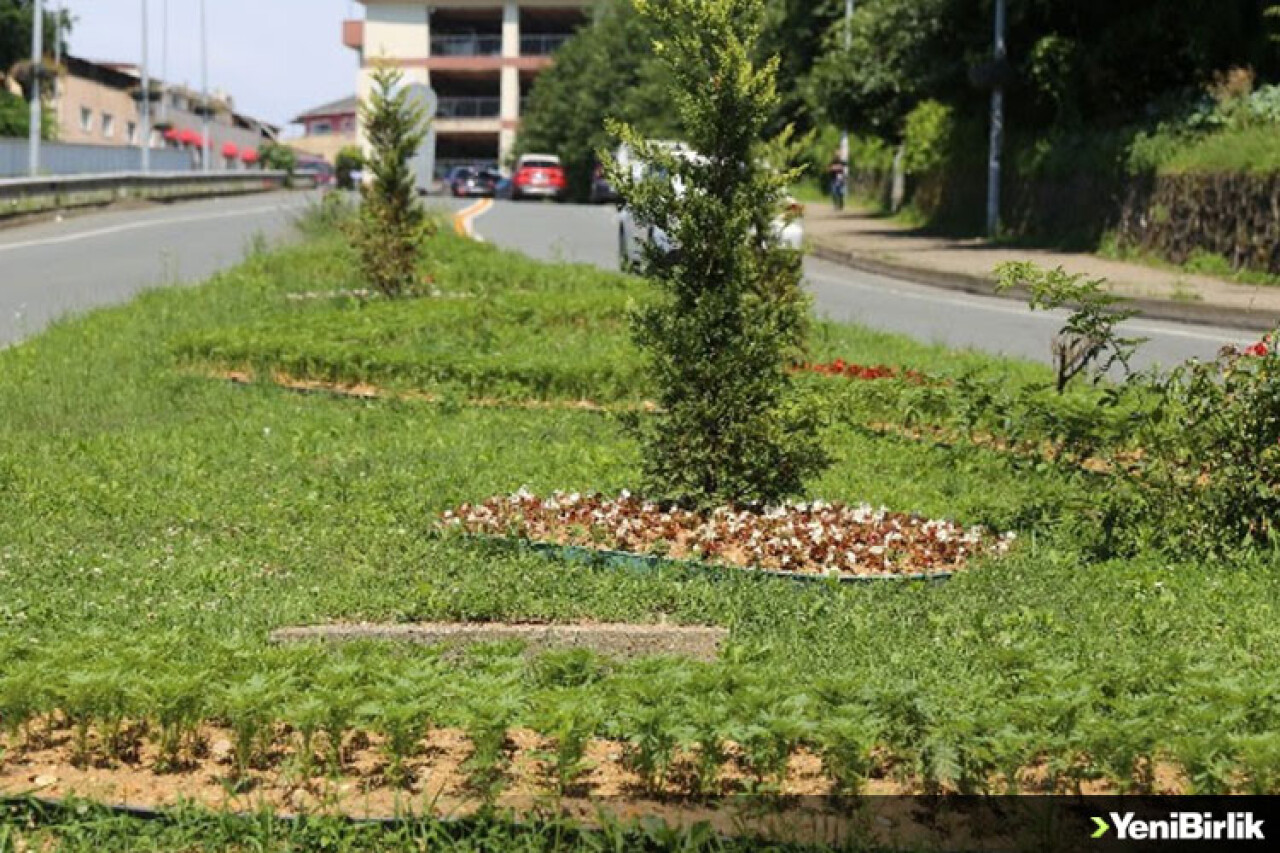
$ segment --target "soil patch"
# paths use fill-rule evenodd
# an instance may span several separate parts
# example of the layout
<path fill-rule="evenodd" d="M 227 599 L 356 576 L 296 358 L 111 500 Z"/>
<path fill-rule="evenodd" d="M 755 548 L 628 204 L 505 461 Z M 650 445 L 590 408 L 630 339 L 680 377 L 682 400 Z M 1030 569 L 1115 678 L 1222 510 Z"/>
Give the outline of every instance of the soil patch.
<path fill-rule="evenodd" d="M 570 624 L 445 623 L 390 624 L 359 623 L 293 627 L 273 631 L 269 638 L 274 643 L 317 641 L 336 642 L 376 639 L 432 645 L 463 646 L 516 640 L 523 643 L 527 655 L 558 649 L 583 648 L 615 658 L 636 658 L 660 655 L 672 655 L 707 661 L 715 659 L 729 631 L 720 627 L 656 624 Z"/>
<path fill-rule="evenodd" d="M 345 383 L 296 377 L 278 370 L 268 377 L 258 377 L 248 371 L 238 370 L 212 370 L 207 375 L 239 385 L 251 385 L 264 381 L 285 389 L 301 393 L 316 393 L 361 399 L 389 399 L 439 403 L 444 399 L 439 395 L 417 390 L 394 390 L 364 382 Z M 512 400 L 499 398 L 478 397 L 466 399 L 465 405 L 478 408 L 495 408 L 537 410 L 571 410 L 601 412 L 618 412 L 629 411 L 654 412 L 658 410 L 655 403 L 647 400 L 637 404 L 604 404 L 591 400 Z"/>

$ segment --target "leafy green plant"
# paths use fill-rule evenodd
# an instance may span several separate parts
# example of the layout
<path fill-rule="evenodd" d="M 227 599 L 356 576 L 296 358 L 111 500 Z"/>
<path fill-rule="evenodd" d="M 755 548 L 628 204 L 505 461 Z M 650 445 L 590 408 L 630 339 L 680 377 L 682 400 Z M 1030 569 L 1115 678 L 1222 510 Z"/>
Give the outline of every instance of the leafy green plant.
<path fill-rule="evenodd" d="M 335 168 L 336 182 L 339 189 L 351 190 L 356 188 L 353 178 L 352 173 L 362 169 L 364 165 L 364 156 L 362 151 L 358 146 L 351 145 L 341 148 L 335 157 Z"/>
<path fill-rule="evenodd" d="M 997 266 L 998 290 L 1026 287 L 1029 291 L 1029 304 L 1033 310 L 1071 309 L 1070 315 L 1052 342 L 1057 391 L 1061 395 L 1073 378 L 1089 370 L 1097 382 L 1114 366 L 1120 366 L 1128 375 L 1131 357 L 1146 339 L 1122 336 L 1117 327 L 1137 313 L 1134 309 L 1120 308 L 1124 300 L 1104 290 L 1105 279 L 1089 279 L 1082 274 L 1068 274 L 1060 267 L 1048 271 L 1029 262 L 1010 262 Z"/>
<path fill-rule="evenodd" d="M 425 139 L 427 117 L 423 106 L 412 101 L 400 70 L 387 64 L 378 64 L 373 73 L 370 102 L 360 105 L 361 119 L 370 149 L 365 167 L 373 178 L 364 190 L 359 219 L 352 231 L 352 238 L 360 258 L 361 269 L 369 285 L 387 297 L 406 295 L 417 287 L 417 262 L 423 241 L 431 226 L 418 203 L 410 162 Z"/>
<path fill-rule="evenodd" d="M 1168 547 L 1189 549 L 1198 553 L 1222 554 L 1246 544 L 1273 544 L 1277 538 L 1277 521 L 1280 517 L 1280 357 L 1270 335 L 1244 351 L 1227 347 L 1214 362 L 1191 362 L 1152 380 L 1160 401 L 1150 419 L 1143 423 L 1143 441 L 1147 451 L 1132 482 L 1149 522 L 1159 524 Z"/>
<path fill-rule="evenodd" d="M 197 669 L 178 666 L 167 666 L 148 678 L 144 690 L 146 707 L 156 720 L 159 751 L 156 768 L 162 772 L 180 769 L 183 765 L 182 750 L 184 744 L 193 747 L 206 707 L 207 674 Z"/>
<path fill-rule="evenodd" d="M 816 728 L 816 738 L 824 768 L 835 784 L 836 793 L 845 796 L 856 796 L 861 794 L 873 764 L 873 750 L 878 741 L 880 731 L 879 724 L 872 718 L 851 709 L 822 719 Z"/>
<path fill-rule="evenodd" d="M 654 49 L 672 79 L 671 99 L 683 125 L 688 148 L 684 152 L 646 141 L 636 129 L 615 122 L 611 128 L 649 169 L 643 177 L 612 162 L 609 174 L 642 226 L 660 229 L 676 248 L 671 255 L 654 240 L 647 247 L 642 271 L 662 290 L 662 302 L 637 312 L 635 330 L 656 385 L 661 412 L 644 422 L 646 483 L 655 494 L 696 504 L 777 500 L 797 493 L 808 476 L 822 469 L 826 460 L 817 439 L 819 417 L 794 390 L 787 368 L 801 352 L 807 330 L 807 300 L 801 288 L 800 255 L 781 246 L 774 221 L 782 214 L 784 194 L 797 175 L 781 165 L 793 159 L 788 133 L 766 143 L 761 141 L 777 103 L 777 57 L 757 66 L 752 50 L 761 32 L 763 5 L 759 0 L 640 0 L 635 7 L 660 30 Z"/>
<path fill-rule="evenodd" d="M 372 698 L 362 703 L 356 710 L 357 717 L 385 737 L 384 749 L 390 762 L 387 772 L 388 779 L 393 785 L 404 786 L 413 781 L 405 767 L 405 762 L 416 754 L 421 739 L 428 728 L 443 685 L 441 675 L 433 664 L 412 667 L 402 674 L 390 674 L 370 686 Z"/>
<path fill-rule="evenodd" d="M 509 732 L 524 707 L 523 697 L 515 690 L 511 678 L 500 676 L 481 677 L 469 685 L 469 690 L 464 699 L 463 727 L 471 743 L 472 752 L 464 765 L 467 771 L 469 784 L 490 804 L 496 799 L 505 783 L 505 773 L 510 763 Z"/>
<path fill-rule="evenodd" d="M 605 717 L 597 697 L 584 690 L 567 690 L 546 693 L 534 703 L 532 722 L 534 728 L 553 745 L 539 756 L 548 763 L 557 794 L 561 796 L 571 793 L 583 774 L 592 766 L 585 758 L 588 745 Z"/>
<path fill-rule="evenodd" d="M 264 758 L 274 738 L 273 722 L 284 692 L 284 678 L 257 671 L 244 679 L 225 684 L 217 697 L 215 706 L 231 727 L 233 735 L 232 750 L 233 767 L 232 782 L 240 787 L 247 782 L 250 768 Z"/>

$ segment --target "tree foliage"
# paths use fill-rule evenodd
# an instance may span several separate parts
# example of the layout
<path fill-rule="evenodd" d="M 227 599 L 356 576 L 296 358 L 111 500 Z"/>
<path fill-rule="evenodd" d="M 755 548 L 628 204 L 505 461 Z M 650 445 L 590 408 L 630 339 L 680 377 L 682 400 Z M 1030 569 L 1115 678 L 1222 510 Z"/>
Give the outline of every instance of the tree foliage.
<path fill-rule="evenodd" d="M 416 288 L 416 264 L 420 248 L 428 227 L 426 216 L 417 200 L 415 181 L 410 162 L 425 140 L 427 129 L 426 109 L 410 100 L 409 90 L 402 86 L 402 71 L 383 65 L 374 71 L 372 97 L 360 106 L 361 119 L 370 146 L 364 166 L 372 176 L 372 182 L 364 188 L 360 214 L 353 236 L 367 283 L 386 296 L 401 296 Z"/>
<path fill-rule="evenodd" d="M 34 4 L 33 0 L 0 0 L 0 76 L 7 75 L 19 62 L 30 61 Z M 60 30 L 64 38 L 70 32 L 72 21 L 70 12 L 62 12 L 60 29 L 57 12 L 50 8 L 52 4 L 45 3 L 43 37 L 45 54 L 52 56 Z"/>
<path fill-rule="evenodd" d="M 654 26 L 637 14 L 631 0 L 604 0 L 593 23 L 556 53 L 556 65 L 539 75 L 531 93 L 517 148 L 518 152 L 541 151 L 558 153 L 564 163 L 572 197 L 585 199 L 597 161 L 596 152 L 609 143 L 606 119 L 625 121 L 653 136 L 666 136 L 676 129 L 666 98 L 666 71 L 653 54 Z"/>
<path fill-rule="evenodd" d="M 662 412 L 646 422 L 643 433 L 648 487 L 666 497 L 697 505 L 778 500 L 799 492 L 805 478 L 825 464 L 816 436 L 816 422 L 798 399 L 787 370 L 804 345 L 808 304 L 800 286 L 800 255 L 780 246 L 774 223 L 795 173 L 769 165 L 789 160 L 789 132 L 767 142 L 762 139 L 778 108 L 777 58 L 758 64 L 751 55 L 761 31 L 762 0 L 637 0 L 636 9 L 659 29 L 654 51 L 671 77 L 670 103 L 680 120 L 689 152 L 647 142 L 640 129 L 614 122 L 610 125 L 648 168 L 643 176 L 612 162 L 609 172 L 641 224 L 661 228 L 678 248 L 674 261 L 650 245 L 643 266 L 665 297 L 637 314 L 636 333 L 658 386 Z"/>
<path fill-rule="evenodd" d="M 1272 40 L 1277 21 L 1258 0 L 1132 0 L 1120 4 L 1109 0 L 1031 0 L 1008 3 L 1008 69 L 991 68 L 993 0 L 859 0 L 854 14 L 852 48 L 845 50 L 843 21 L 835 20 L 826 36 L 826 47 L 806 82 L 812 108 L 826 120 L 897 140 L 905 118 L 922 99 L 936 99 L 972 116 L 986 110 L 986 87 L 998 73 L 1004 80 L 1011 125 L 1036 129 L 1131 122 L 1166 95 L 1204 86 L 1217 73 L 1232 67 L 1251 67 L 1266 81 L 1280 76 L 1280 54 Z"/>

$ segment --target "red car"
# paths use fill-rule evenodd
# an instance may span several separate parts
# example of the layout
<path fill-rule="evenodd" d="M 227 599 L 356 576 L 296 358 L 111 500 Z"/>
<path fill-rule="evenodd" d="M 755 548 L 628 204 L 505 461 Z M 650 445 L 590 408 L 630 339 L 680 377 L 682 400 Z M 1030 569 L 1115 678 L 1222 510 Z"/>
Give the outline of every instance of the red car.
<path fill-rule="evenodd" d="M 549 198 L 562 201 L 567 192 L 567 176 L 559 158 L 553 155 L 529 154 L 523 156 L 518 160 L 512 182 L 511 194 L 514 200 L 529 198 Z"/>

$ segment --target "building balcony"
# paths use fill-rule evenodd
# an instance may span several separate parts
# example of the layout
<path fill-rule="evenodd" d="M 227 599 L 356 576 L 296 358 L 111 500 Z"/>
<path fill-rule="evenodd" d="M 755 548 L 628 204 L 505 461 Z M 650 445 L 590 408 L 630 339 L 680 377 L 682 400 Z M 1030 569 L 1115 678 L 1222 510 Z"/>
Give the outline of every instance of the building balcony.
<path fill-rule="evenodd" d="M 350 19 L 342 21 L 342 41 L 345 47 L 357 50 L 362 50 L 364 43 L 364 33 L 365 21 L 356 19 Z"/>
<path fill-rule="evenodd" d="M 486 56 L 499 56 L 502 52 L 502 35 L 478 34 L 432 34 L 430 42 L 431 55 L 444 57 L 453 56 L 465 57 Z"/>
<path fill-rule="evenodd" d="M 471 96 L 459 97 L 438 97 L 436 116 L 440 119 L 490 119 L 499 117 L 501 113 L 501 97 Z"/>
<path fill-rule="evenodd" d="M 520 40 L 521 56 L 550 56 L 572 38 L 572 33 L 541 33 L 539 34 L 522 34 Z"/>

